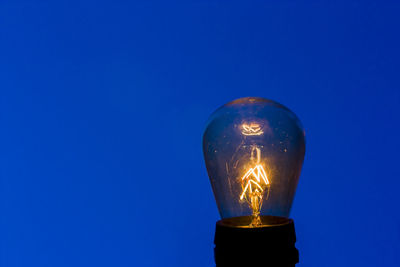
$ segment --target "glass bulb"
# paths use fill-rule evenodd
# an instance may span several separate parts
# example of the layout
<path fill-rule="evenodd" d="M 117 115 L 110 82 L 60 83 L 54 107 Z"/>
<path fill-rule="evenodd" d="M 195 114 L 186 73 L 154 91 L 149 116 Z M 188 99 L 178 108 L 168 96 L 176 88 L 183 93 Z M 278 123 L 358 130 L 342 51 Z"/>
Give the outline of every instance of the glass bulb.
<path fill-rule="evenodd" d="M 262 224 L 260 216 L 265 215 L 288 217 L 291 207 L 300 174 L 305 152 L 305 136 L 303 128 L 299 120 L 294 113 L 279 103 L 267 99 L 252 97 L 246 97 L 228 103 L 217 110 L 212 114 L 207 124 L 203 137 L 203 149 L 207 170 L 220 214 L 223 219 L 242 216 L 252 216 L 250 227 L 256 227 Z"/>

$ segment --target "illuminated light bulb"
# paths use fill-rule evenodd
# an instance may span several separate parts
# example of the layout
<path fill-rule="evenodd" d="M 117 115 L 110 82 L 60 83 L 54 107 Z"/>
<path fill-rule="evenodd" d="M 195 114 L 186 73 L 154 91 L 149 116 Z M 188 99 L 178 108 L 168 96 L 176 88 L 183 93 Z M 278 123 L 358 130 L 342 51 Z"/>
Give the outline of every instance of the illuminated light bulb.
<path fill-rule="evenodd" d="M 293 220 L 288 218 L 291 208 L 300 174 L 305 152 L 305 136 L 303 128 L 299 120 L 294 113 L 282 105 L 274 101 L 255 97 L 246 97 L 228 103 L 216 110 L 210 117 L 203 136 L 203 149 L 207 170 L 217 204 L 222 220 L 217 222 L 215 238 L 215 260 L 218 266 L 259 266 L 294 266 L 298 261 L 298 252 L 295 246 L 296 239 Z M 265 260 L 269 261 L 270 265 L 264 265 Z"/>
<path fill-rule="evenodd" d="M 203 136 L 203 149 L 207 169 L 220 214 L 223 219 L 240 216 L 254 216 L 249 226 L 258 226 L 262 224 L 260 215 L 268 215 L 288 217 L 297 185 L 305 152 L 305 142 L 304 131 L 298 118 L 287 108 L 273 101 L 261 98 L 248 97 L 233 101 L 223 106 L 213 113 L 210 118 Z"/>

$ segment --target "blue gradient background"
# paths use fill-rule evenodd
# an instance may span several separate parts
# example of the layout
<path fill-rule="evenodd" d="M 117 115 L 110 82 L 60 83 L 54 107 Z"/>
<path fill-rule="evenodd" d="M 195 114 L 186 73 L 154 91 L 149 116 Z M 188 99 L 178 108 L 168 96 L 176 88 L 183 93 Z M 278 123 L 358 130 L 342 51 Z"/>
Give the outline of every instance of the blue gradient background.
<path fill-rule="evenodd" d="M 306 130 L 307 144 L 306 159 L 291 214 L 296 223 L 301 262 L 297 266 L 399 266 L 400 232 L 399 196 L 400 180 L 399 159 L 400 141 L 400 36 L 400 4 L 395 2 L 347 1 L 340 2 L 254 1 L 248 2 L 214 1 L 83 1 L 4 1 L 0 2 L 0 81 L 1 237 L 0 266 L 213 266 L 213 244 L 214 224 L 219 218 L 202 157 L 201 144 L 202 132 L 208 117 L 217 107 L 238 97 L 259 96 L 273 99 L 291 108 L 301 119 Z"/>

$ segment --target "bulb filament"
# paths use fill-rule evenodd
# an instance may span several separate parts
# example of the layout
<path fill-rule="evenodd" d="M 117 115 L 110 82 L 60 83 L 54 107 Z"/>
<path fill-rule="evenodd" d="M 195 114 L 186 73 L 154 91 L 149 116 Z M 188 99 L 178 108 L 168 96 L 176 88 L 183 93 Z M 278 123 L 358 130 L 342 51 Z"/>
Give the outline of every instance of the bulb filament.
<path fill-rule="evenodd" d="M 258 164 L 254 167 L 249 169 L 241 179 L 242 183 L 243 190 L 239 200 L 245 199 L 249 205 L 252 210 L 252 214 L 253 218 L 252 222 L 249 226 L 256 227 L 261 225 L 260 213 L 264 192 L 267 187 L 269 187 L 270 183 L 263 167 L 261 164 Z"/>
<path fill-rule="evenodd" d="M 262 135 L 263 133 L 263 132 L 260 125 L 256 123 L 252 123 L 248 124 L 242 124 L 242 134 L 248 136 L 258 135 Z"/>

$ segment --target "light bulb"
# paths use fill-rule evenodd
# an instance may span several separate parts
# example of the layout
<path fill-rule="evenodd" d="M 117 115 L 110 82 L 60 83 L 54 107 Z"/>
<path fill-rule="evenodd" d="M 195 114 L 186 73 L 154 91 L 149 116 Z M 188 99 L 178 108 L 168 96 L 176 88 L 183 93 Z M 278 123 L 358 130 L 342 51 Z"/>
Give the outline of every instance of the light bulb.
<path fill-rule="evenodd" d="M 262 227 L 264 215 L 288 217 L 290 212 L 300 174 L 305 152 L 305 136 L 303 128 L 299 120 L 294 113 L 279 103 L 267 99 L 252 97 L 246 97 L 228 103 L 215 111 L 210 117 L 203 136 L 203 150 L 207 169 L 218 208 L 222 219 L 245 216 L 249 217 L 248 227 Z"/>

